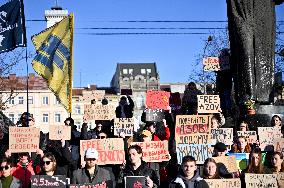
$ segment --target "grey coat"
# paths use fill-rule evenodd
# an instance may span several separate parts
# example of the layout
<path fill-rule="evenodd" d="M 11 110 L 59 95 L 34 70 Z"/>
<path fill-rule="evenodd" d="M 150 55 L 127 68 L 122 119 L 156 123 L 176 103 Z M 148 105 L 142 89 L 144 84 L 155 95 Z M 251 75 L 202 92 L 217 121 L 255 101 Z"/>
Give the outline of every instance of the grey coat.
<path fill-rule="evenodd" d="M 13 179 L 11 183 L 10 188 L 22 188 L 22 184 L 20 180 L 14 177 L 13 178 Z M 0 188 L 2 188 L 2 184 L 0 180 Z"/>
<path fill-rule="evenodd" d="M 88 183 L 92 184 L 96 184 L 107 181 L 111 181 L 110 180 L 114 182 L 116 180 L 112 180 L 111 177 L 110 172 L 106 170 L 101 168 L 97 165 L 96 165 L 95 169 L 95 174 L 96 174 L 94 178 L 91 178 L 89 172 L 86 168 L 79 169 L 74 171 L 73 174 L 72 181 L 71 179 L 71 184 L 84 184 Z"/>

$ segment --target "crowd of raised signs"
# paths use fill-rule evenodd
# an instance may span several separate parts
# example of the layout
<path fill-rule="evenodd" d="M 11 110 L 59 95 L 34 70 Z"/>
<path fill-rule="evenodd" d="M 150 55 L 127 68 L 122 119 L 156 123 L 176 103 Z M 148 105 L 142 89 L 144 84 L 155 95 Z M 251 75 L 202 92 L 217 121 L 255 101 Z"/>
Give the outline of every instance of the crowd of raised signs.
<path fill-rule="evenodd" d="M 90 105 L 85 106 L 84 122 L 80 131 L 78 131 L 73 119 L 69 117 L 64 121 L 65 125 L 49 127 L 49 132 L 43 133 L 37 127 L 33 115 L 26 112 L 22 114 L 17 126 L 11 126 L 2 134 L 0 154 L 1 160 L 0 173 L 1 177 L 0 188 L 56 187 L 93 188 L 119 187 L 136 188 L 152 187 L 189 188 L 218 187 L 231 188 L 284 187 L 284 164 L 283 160 L 284 146 L 283 130 L 281 115 L 274 115 L 271 120 L 271 127 L 259 127 L 255 130 L 250 130 L 250 125 L 241 119 L 237 127 L 231 128 L 222 128 L 226 120 L 221 111 L 219 95 L 204 95 L 192 84 L 186 89 L 182 99 L 175 101 L 176 106 L 169 106 L 170 93 L 163 91 L 147 91 L 146 108 L 141 115 L 142 124 L 137 124 L 133 116 L 134 102 L 129 95 L 122 96 L 117 107 L 111 107 L 106 98 L 99 102 L 92 100 Z M 90 129 L 88 122 L 95 121 L 96 125 L 95 129 Z"/>

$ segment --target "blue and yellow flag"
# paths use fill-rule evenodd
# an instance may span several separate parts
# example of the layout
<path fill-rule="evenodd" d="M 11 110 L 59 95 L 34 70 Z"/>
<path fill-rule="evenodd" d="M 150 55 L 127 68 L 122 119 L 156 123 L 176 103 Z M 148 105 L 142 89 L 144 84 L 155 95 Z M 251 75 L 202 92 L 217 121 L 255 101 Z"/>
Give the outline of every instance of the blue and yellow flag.
<path fill-rule="evenodd" d="M 37 53 L 35 57 L 32 62 L 34 70 L 40 75 L 47 80 L 49 88 L 54 92 L 60 102 L 66 109 L 70 114 L 72 110 L 72 57 L 73 35 L 73 25 L 74 21 L 73 14 L 65 18 L 53 26 L 47 29 L 36 35 L 32 36 L 32 41 L 35 46 Z"/>

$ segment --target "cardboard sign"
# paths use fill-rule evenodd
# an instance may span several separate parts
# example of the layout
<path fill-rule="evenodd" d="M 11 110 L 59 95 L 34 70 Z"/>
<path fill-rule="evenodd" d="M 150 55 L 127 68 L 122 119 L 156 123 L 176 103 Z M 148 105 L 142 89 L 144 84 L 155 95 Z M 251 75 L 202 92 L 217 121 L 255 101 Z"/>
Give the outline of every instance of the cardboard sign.
<path fill-rule="evenodd" d="M 262 151 L 273 151 L 273 149 L 274 139 L 282 137 L 281 130 L 280 128 L 274 127 L 258 127 L 258 133 L 259 137 L 260 147 Z"/>
<path fill-rule="evenodd" d="M 131 136 L 133 135 L 134 125 L 134 118 L 115 118 L 114 121 L 114 135 L 119 136 L 122 131 L 125 135 L 126 136 Z"/>
<path fill-rule="evenodd" d="M 99 165 L 112 164 L 121 164 L 123 163 L 125 159 L 124 142 L 122 138 L 110 138 L 108 139 L 98 139 L 84 140 L 80 140 L 80 153 L 82 161 L 84 161 L 84 159 L 85 151 L 89 148 L 94 148 L 98 151 L 99 155 L 99 159 L 97 160 L 97 164 Z"/>
<path fill-rule="evenodd" d="M 284 188 L 284 173 L 283 172 L 279 172 L 278 174 L 277 172 L 277 180 L 279 188 Z"/>
<path fill-rule="evenodd" d="M 210 188 L 241 188 L 241 182 L 239 178 L 236 178 L 232 179 L 204 179 Z"/>
<path fill-rule="evenodd" d="M 152 141 L 148 142 L 132 142 L 131 145 L 138 145 L 142 148 L 143 154 L 143 160 L 146 162 L 156 162 L 169 161 L 169 160 L 168 141 Z"/>
<path fill-rule="evenodd" d="M 84 104 L 84 117 L 85 117 L 87 121 L 94 120 L 95 120 L 95 114 L 94 107 L 95 109 L 95 104 Z"/>
<path fill-rule="evenodd" d="M 212 150 L 211 144 L 177 144 L 177 150 L 176 148 L 178 163 L 181 164 L 183 156 L 192 156 L 196 159 L 196 163 L 199 164 L 203 164 L 206 159 L 213 156 L 212 155 L 213 149 Z"/>
<path fill-rule="evenodd" d="M 61 188 L 66 188 L 66 176 L 60 175 L 53 176 L 41 175 L 32 175 L 31 180 L 31 188 L 39 187 L 46 188 L 56 188 L 54 187 Z"/>
<path fill-rule="evenodd" d="M 9 149 L 12 153 L 29 152 L 36 152 L 37 148 L 38 150 L 39 148 L 40 131 L 38 128 L 24 127 L 9 127 Z"/>
<path fill-rule="evenodd" d="M 89 183 L 83 184 L 71 184 L 70 183 L 69 188 L 113 188 L 113 182 L 111 181 L 104 181 L 106 182 L 102 182 L 97 184 L 87 184 Z"/>
<path fill-rule="evenodd" d="M 147 108 L 152 109 L 162 109 L 167 110 L 169 105 L 170 92 L 162 91 L 152 90 L 148 90 L 146 96 L 146 102 Z"/>
<path fill-rule="evenodd" d="M 214 146 L 217 142 L 221 142 L 225 144 L 226 145 L 232 145 L 233 143 L 233 128 L 219 128 L 217 129 L 211 129 L 211 142 Z"/>
<path fill-rule="evenodd" d="M 219 71 L 220 69 L 220 65 L 219 58 L 217 57 L 206 57 L 208 58 L 203 58 L 204 71 Z"/>
<path fill-rule="evenodd" d="M 176 120 L 175 139 L 177 144 L 207 144 L 211 143 L 210 140 L 210 128 L 211 116 L 205 115 L 178 115 L 177 117 L 176 115 Z"/>
<path fill-rule="evenodd" d="M 128 176 L 124 177 L 125 184 L 125 188 L 147 188 L 146 183 L 146 177 L 144 176 Z"/>
<path fill-rule="evenodd" d="M 249 153 L 227 153 L 228 156 L 235 156 L 236 161 L 238 170 L 242 171 L 242 170 L 246 169 L 248 164 L 249 158 Z"/>
<path fill-rule="evenodd" d="M 51 125 L 49 128 L 49 139 L 52 140 L 71 140 L 71 126 L 59 125 Z"/>
<path fill-rule="evenodd" d="M 82 100 L 83 102 L 90 103 L 91 101 L 91 100 L 95 99 L 97 101 L 103 99 L 105 95 L 105 90 L 93 90 L 91 91 L 83 91 L 83 95 Z"/>
<path fill-rule="evenodd" d="M 237 135 L 238 137 L 240 136 L 244 136 L 247 140 L 247 142 L 251 144 L 251 143 L 255 143 L 257 139 L 257 135 L 256 131 L 237 131 Z"/>
<path fill-rule="evenodd" d="M 219 95 L 197 95 L 198 101 L 198 110 L 197 108 L 198 113 L 218 113 L 221 107 L 220 106 L 220 100 Z"/>
<path fill-rule="evenodd" d="M 94 106 L 94 110 L 95 120 L 111 120 L 115 118 L 116 117 L 115 113 L 115 109 L 116 107 L 112 105 L 105 105 L 97 104 Z"/>
<path fill-rule="evenodd" d="M 278 138 L 274 139 L 274 145 L 273 143 L 274 149 L 274 151 L 278 152 L 282 152 L 284 155 L 284 138 Z"/>
<path fill-rule="evenodd" d="M 162 122 L 165 117 L 164 112 L 164 110 L 160 109 L 145 109 L 144 111 L 146 115 L 146 121 L 151 121 Z"/>
<path fill-rule="evenodd" d="M 277 177 L 277 175 L 275 174 L 259 174 L 245 173 L 245 180 L 246 188 L 278 188 Z"/>
<path fill-rule="evenodd" d="M 238 170 L 236 159 L 236 157 L 234 156 L 221 156 L 219 157 L 213 157 L 213 158 L 217 164 L 220 163 L 224 164 L 227 169 L 229 173 L 237 172 Z"/>

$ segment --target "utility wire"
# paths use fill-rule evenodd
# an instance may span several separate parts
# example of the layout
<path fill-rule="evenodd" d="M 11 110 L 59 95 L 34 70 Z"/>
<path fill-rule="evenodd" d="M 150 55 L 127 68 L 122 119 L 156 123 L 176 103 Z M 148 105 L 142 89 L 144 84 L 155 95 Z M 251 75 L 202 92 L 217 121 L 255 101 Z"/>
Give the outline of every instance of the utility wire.
<path fill-rule="evenodd" d="M 214 27 L 182 27 L 158 27 L 160 28 L 152 27 L 82 27 L 80 28 L 76 28 L 74 29 L 87 30 L 129 30 L 133 29 L 146 30 L 146 29 L 151 30 L 178 30 L 176 29 L 185 30 L 189 29 L 196 30 L 201 30 L 216 29 L 225 30 L 228 28 Z"/>
<path fill-rule="evenodd" d="M 119 33 L 115 32 L 117 33 L 76 33 L 74 34 L 90 35 L 201 35 L 205 34 L 207 35 L 211 33 L 200 33 L 202 32 L 191 33 L 169 32 L 123 32 Z"/>

